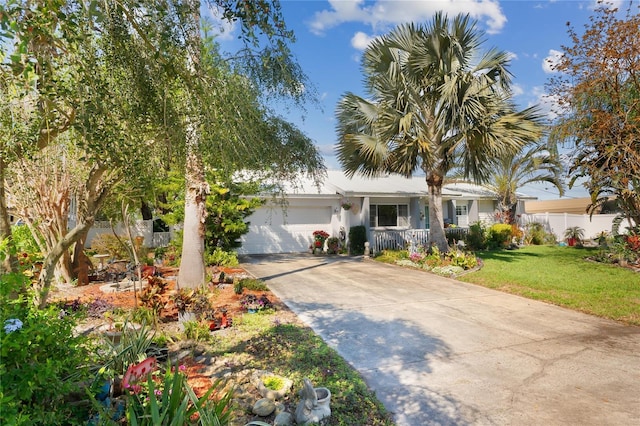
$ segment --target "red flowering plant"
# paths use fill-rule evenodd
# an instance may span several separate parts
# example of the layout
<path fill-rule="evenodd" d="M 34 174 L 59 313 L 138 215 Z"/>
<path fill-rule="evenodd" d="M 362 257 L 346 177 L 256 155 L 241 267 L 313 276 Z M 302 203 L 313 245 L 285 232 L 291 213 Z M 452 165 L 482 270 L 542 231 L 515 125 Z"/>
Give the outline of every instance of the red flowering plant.
<path fill-rule="evenodd" d="M 329 237 L 328 233 L 322 230 L 317 230 L 313 232 L 313 237 L 314 241 L 313 246 L 314 252 L 316 248 L 322 250 L 323 250 L 325 242 Z"/>

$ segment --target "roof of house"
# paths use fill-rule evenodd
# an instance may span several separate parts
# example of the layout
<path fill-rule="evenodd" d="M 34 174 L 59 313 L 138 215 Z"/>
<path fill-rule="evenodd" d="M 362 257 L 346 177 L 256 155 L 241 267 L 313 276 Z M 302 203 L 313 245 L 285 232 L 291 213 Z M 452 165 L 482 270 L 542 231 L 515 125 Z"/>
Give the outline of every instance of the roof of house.
<path fill-rule="evenodd" d="M 289 184 L 285 191 L 289 196 L 322 195 L 338 195 L 346 197 L 370 196 L 383 197 L 428 197 L 428 191 L 425 176 L 415 176 L 408 178 L 398 175 L 387 175 L 375 178 L 368 178 L 357 174 L 350 178 L 341 170 L 328 170 L 325 178 L 320 186 L 316 186 L 311 179 L 302 179 L 297 185 Z M 493 191 L 483 186 L 464 182 L 446 183 L 442 191 L 443 197 L 453 199 L 495 199 L 496 195 Z M 523 194 L 519 194 L 520 198 L 535 199 Z"/>

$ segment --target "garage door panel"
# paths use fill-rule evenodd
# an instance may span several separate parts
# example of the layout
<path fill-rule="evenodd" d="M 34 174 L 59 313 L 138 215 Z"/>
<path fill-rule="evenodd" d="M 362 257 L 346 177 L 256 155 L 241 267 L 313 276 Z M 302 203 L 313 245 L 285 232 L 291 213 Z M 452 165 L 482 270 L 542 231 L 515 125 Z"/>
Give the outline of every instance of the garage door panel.
<path fill-rule="evenodd" d="M 287 209 L 286 220 L 280 209 L 261 209 L 255 213 L 248 219 L 250 223 L 249 233 L 242 237 L 242 247 L 237 250 L 241 254 L 279 253 L 300 252 L 307 251 L 313 239 L 313 232 L 320 229 L 330 232 L 332 210 L 330 206 L 306 207 L 291 207 Z"/>

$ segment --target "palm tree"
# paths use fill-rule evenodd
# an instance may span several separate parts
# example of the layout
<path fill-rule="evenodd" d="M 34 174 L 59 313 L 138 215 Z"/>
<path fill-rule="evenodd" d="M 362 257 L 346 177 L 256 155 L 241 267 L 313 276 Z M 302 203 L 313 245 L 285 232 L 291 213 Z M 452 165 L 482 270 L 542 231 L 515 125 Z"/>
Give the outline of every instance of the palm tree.
<path fill-rule="evenodd" d="M 441 13 L 437 13 L 429 25 L 402 24 L 389 34 L 375 39 L 364 53 L 363 67 L 368 95 L 367 99 L 348 92 L 340 101 L 337 108 L 338 134 L 337 157 L 347 175 L 359 174 L 372 177 L 384 173 L 396 173 L 408 177 L 420 170 L 425 173 L 429 196 L 431 240 L 442 251 L 448 250 L 442 215 L 442 187 L 445 176 L 453 167 L 461 167 L 466 178 L 482 181 L 488 177 L 493 159 L 516 151 L 528 142 L 541 136 L 540 118 L 536 107 L 517 112 L 511 100 L 510 75 L 507 69 L 509 54 L 493 49 L 481 55 L 481 34 L 467 15 L 458 15 L 451 21 Z"/>
<path fill-rule="evenodd" d="M 517 153 L 499 158 L 495 161 L 495 169 L 486 185 L 498 195 L 498 209 L 502 223 L 514 223 L 517 202 L 517 189 L 526 185 L 538 182 L 546 182 L 552 184 L 558 189 L 560 196 L 564 195 L 564 184 L 562 180 L 563 166 L 556 152 L 543 143 L 532 143 L 528 148 Z"/>

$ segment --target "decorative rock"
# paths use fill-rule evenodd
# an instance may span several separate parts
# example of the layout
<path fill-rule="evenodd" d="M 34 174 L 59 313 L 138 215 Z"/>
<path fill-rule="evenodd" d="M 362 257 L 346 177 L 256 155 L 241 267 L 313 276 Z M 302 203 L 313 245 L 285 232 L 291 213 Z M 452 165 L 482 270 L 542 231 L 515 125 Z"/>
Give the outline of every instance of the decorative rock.
<path fill-rule="evenodd" d="M 184 350 L 172 355 L 170 358 L 172 364 L 173 364 L 177 363 L 190 356 L 191 356 L 192 352 L 191 350 Z"/>
<path fill-rule="evenodd" d="M 259 416 L 264 417 L 268 416 L 274 412 L 275 408 L 275 402 L 268 398 L 263 398 L 255 402 L 251 411 L 255 414 Z"/>
<path fill-rule="evenodd" d="M 286 406 L 281 402 L 276 402 L 275 414 L 276 416 L 286 410 Z"/>
<path fill-rule="evenodd" d="M 288 426 L 292 425 L 293 418 L 292 414 L 284 411 L 280 413 L 276 416 L 276 417 L 273 424 L 275 426 Z"/>

